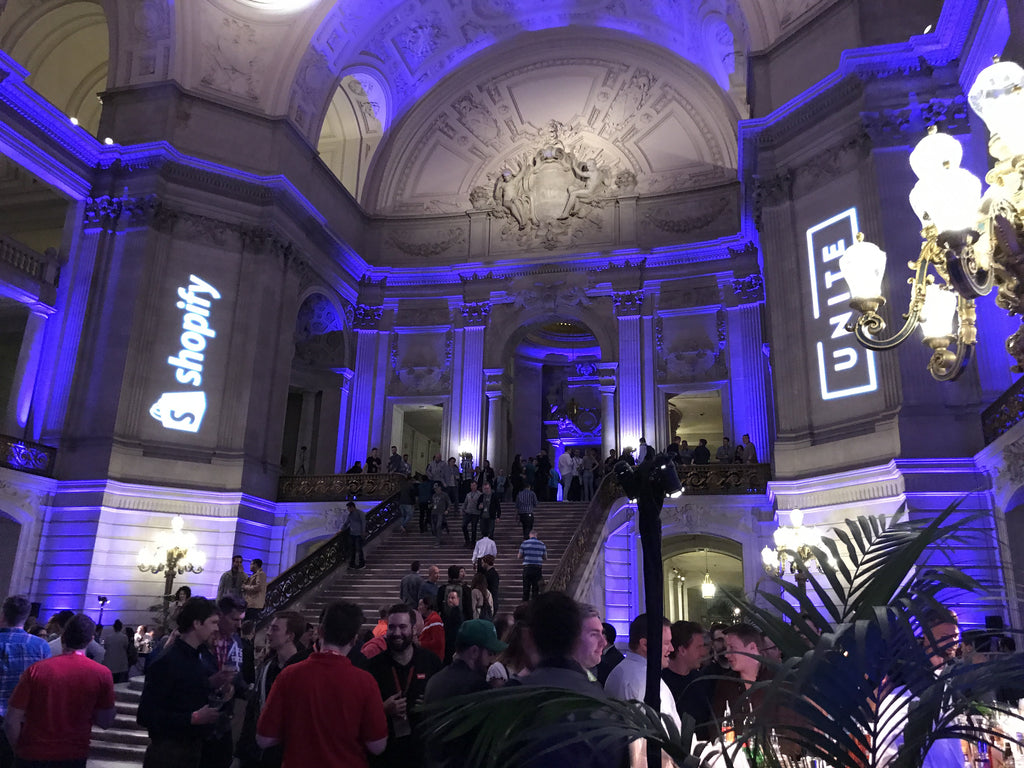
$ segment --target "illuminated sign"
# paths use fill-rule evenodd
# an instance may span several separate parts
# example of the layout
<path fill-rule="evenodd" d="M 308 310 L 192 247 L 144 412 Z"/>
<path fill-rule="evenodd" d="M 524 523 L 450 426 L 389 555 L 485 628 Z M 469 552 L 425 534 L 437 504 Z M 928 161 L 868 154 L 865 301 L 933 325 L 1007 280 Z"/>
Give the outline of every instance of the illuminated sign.
<path fill-rule="evenodd" d="M 208 341 L 217 336 L 210 324 L 212 301 L 221 299 L 220 293 L 211 285 L 195 275 L 190 275 L 189 286 L 178 287 L 176 307 L 183 312 L 181 320 L 180 348 L 176 355 L 167 358 L 167 363 L 174 371 L 174 378 L 178 384 L 192 386 L 194 390 L 166 392 L 150 407 L 150 415 L 168 429 L 195 433 L 199 431 L 207 406 L 205 391 L 201 389 Z"/>
<path fill-rule="evenodd" d="M 878 390 L 874 354 L 857 343 L 852 333 L 845 330 L 846 323 L 851 319 L 853 312 L 849 307 L 850 293 L 839 269 L 838 260 L 848 245 L 853 243 L 858 229 L 856 209 L 851 208 L 808 229 L 806 233 L 813 316 L 812 332 L 816 337 L 816 353 L 821 395 L 824 400 L 843 398 Z"/>

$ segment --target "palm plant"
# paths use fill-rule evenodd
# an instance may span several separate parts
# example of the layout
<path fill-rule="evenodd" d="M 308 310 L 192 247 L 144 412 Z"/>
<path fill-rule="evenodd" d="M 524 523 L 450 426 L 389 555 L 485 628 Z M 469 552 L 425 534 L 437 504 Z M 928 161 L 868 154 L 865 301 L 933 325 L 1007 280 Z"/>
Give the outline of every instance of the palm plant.
<path fill-rule="evenodd" d="M 933 649 L 943 650 L 942 639 L 933 636 L 927 617 L 956 591 L 981 592 L 980 584 L 955 566 L 920 565 L 925 553 L 954 548 L 974 518 L 954 519 L 955 503 L 927 523 L 906 521 L 904 508 L 888 521 L 884 516 L 861 516 L 832 531 L 813 552 L 820 567 L 814 574 L 798 552 L 790 552 L 802 574 L 796 585 L 772 573 L 754 596 L 730 594 L 729 599 L 779 647 L 785 661 L 777 664 L 760 657 L 773 679 L 756 683 L 747 693 L 748 701 L 760 701 L 740 732 L 738 742 L 749 744 L 748 757 L 763 767 L 789 764 L 777 748 L 777 735 L 786 749 L 817 757 L 835 768 L 917 768 L 937 740 L 950 739 L 976 740 L 996 735 L 988 726 L 965 720 L 966 715 L 1005 713 L 997 704 L 981 704 L 982 695 L 1001 687 L 1024 687 L 1024 658 L 1018 653 L 976 663 L 955 664 L 937 674 L 921 634 Z M 699 765 L 701 755 L 690 755 L 692 723 L 684 723 L 682 733 L 647 705 L 611 701 L 550 688 L 523 687 L 484 692 L 441 703 L 426 710 L 425 727 L 433 741 L 468 750 L 469 764 L 498 768 L 522 765 L 526 758 L 567 746 L 589 744 L 601 751 L 641 738 L 655 742 L 680 766 Z M 722 761 L 732 766 L 735 750 Z"/>
<path fill-rule="evenodd" d="M 982 697 L 1002 687 L 1020 687 L 1024 680 L 1024 658 L 1017 653 L 975 663 L 952 664 L 938 671 L 932 662 L 932 654 L 950 651 L 955 638 L 934 637 L 930 617 L 945 612 L 941 602 L 959 592 L 982 592 L 980 584 L 955 566 L 919 565 L 926 552 L 954 551 L 975 517 L 954 518 L 956 503 L 925 524 L 906 521 L 903 507 L 890 521 L 883 516 L 864 516 L 846 521 L 845 528 L 837 528 L 813 551 L 820 568 L 816 575 L 798 552 L 790 552 L 802 576 L 795 585 L 772 573 L 754 599 L 730 594 L 731 599 L 777 645 L 786 661 L 772 666 L 773 679 L 755 684 L 747 696 L 760 692 L 762 713 L 771 712 L 788 745 L 838 768 L 921 767 L 925 755 L 939 740 L 976 740 L 995 737 L 993 730 L 970 716 L 998 713 L 1011 715 L 994 703 L 982 704 Z M 770 717 L 760 717 L 746 736 L 762 747 L 757 758 L 766 765 L 779 765 L 782 757 L 770 747 Z"/>

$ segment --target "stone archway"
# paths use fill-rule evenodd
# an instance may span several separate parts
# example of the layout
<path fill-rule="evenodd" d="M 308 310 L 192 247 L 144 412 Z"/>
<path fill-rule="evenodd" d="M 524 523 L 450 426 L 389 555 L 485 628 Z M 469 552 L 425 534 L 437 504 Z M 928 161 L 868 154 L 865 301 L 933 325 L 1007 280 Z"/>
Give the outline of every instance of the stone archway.
<path fill-rule="evenodd" d="M 723 586 L 741 593 L 744 589 L 743 546 L 741 542 L 725 537 L 702 533 L 670 535 L 664 539 L 662 551 L 665 580 L 665 615 L 671 620 L 685 619 L 698 622 L 706 627 L 716 621 L 729 621 L 732 617 L 732 605 L 721 596 Z M 707 599 L 701 594 L 704 574 L 709 574 L 715 587 L 715 596 Z"/>

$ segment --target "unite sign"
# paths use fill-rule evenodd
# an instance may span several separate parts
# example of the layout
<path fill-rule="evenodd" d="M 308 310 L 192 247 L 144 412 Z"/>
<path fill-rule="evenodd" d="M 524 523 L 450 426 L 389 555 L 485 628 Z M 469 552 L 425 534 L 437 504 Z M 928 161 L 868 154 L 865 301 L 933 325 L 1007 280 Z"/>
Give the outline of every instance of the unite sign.
<path fill-rule="evenodd" d="M 172 368 L 175 381 L 181 385 L 194 387 L 190 390 L 166 392 L 151 406 L 149 413 L 167 429 L 196 433 L 200 429 L 207 405 L 205 390 L 201 390 L 208 342 L 217 336 L 211 325 L 212 302 L 221 298 L 221 294 L 211 285 L 195 275 L 189 275 L 189 285 L 177 288 L 177 309 L 182 311 L 179 350 L 176 355 L 167 357 L 167 364 Z"/>
<path fill-rule="evenodd" d="M 808 229 L 806 233 L 813 317 L 811 335 L 815 347 L 821 398 L 825 400 L 843 398 L 875 391 L 878 387 L 875 365 L 874 353 L 860 346 L 851 333 L 845 330 L 845 325 L 852 315 L 849 303 L 851 297 L 845 280 L 842 276 L 838 263 L 847 246 L 853 243 L 858 229 L 856 208 L 851 208 Z"/>

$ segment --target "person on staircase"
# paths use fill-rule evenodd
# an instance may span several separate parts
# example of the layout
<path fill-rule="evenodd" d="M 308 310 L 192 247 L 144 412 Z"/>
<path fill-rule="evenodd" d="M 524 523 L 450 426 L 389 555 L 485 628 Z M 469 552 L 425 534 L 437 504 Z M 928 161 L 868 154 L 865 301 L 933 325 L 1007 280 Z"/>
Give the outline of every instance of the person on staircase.
<path fill-rule="evenodd" d="M 492 490 L 492 485 L 486 481 L 482 486 L 482 492 L 478 507 L 480 511 L 481 525 L 481 532 L 483 537 L 492 538 L 494 533 L 496 520 L 500 517 L 501 513 L 500 501 L 501 497 L 498 492 Z"/>
<path fill-rule="evenodd" d="M 518 494 L 515 501 L 516 510 L 522 527 L 524 539 L 528 537 L 534 523 L 534 511 L 538 503 L 538 498 L 533 488 L 527 485 Z"/>
<path fill-rule="evenodd" d="M 356 506 L 354 502 L 349 501 L 346 505 L 348 512 L 348 524 L 351 541 L 350 570 L 360 570 L 366 567 L 363 547 L 366 525 L 365 513 Z"/>
<path fill-rule="evenodd" d="M 436 547 L 440 547 L 443 543 L 442 539 L 442 535 L 447 529 L 446 514 L 451 504 L 450 496 L 445 492 L 443 485 L 439 482 L 433 484 L 433 492 L 430 502 L 432 532 L 436 539 Z"/>
<path fill-rule="evenodd" d="M 471 548 L 476 540 L 481 516 L 481 511 L 479 504 L 482 494 L 478 489 L 475 481 L 470 481 L 469 490 L 466 494 L 462 509 L 462 530 L 464 537 L 465 546 Z M 472 539 L 470 535 L 470 527 L 472 531 Z"/>
<path fill-rule="evenodd" d="M 400 582 L 400 601 L 414 608 L 418 600 L 419 594 L 423 579 L 419 574 L 420 564 L 420 560 L 414 560 L 410 566 L 410 571 L 403 576 Z M 384 619 L 386 627 L 386 614 Z"/>

